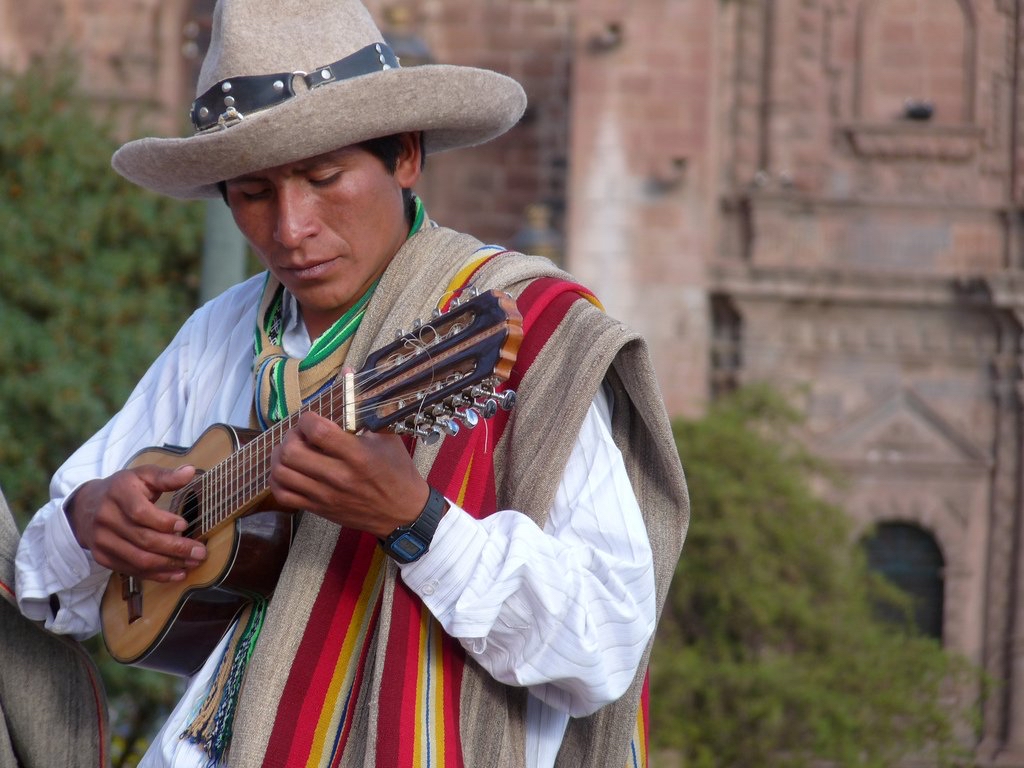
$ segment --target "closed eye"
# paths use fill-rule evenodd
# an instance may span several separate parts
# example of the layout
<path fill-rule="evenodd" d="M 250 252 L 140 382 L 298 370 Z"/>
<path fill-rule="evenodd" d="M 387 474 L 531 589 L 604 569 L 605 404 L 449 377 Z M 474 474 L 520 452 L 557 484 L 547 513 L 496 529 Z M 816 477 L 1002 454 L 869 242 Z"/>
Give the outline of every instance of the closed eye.
<path fill-rule="evenodd" d="M 324 177 L 310 177 L 309 180 L 310 184 L 315 187 L 321 188 L 329 186 L 335 182 L 341 176 L 341 172 L 337 171 Z"/>
<path fill-rule="evenodd" d="M 244 200 L 258 200 L 267 198 L 270 193 L 270 187 L 263 184 L 248 182 L 238 182 L 234 183 L 229 183 L 229 191 L 233 191 L 241 196 Z"/>

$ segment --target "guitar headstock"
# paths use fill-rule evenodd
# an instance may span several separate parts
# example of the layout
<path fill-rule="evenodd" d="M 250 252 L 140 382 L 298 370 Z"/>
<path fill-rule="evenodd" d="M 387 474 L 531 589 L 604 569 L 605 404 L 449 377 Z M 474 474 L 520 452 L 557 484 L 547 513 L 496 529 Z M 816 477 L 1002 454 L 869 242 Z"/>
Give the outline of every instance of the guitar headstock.
<path fill-rule="evenodd" d="M 473 427 L 480 417 L 490 417 L 499 408 L 512 408 L 516 394 L 510 390 L 498 391 L 499 386 L 508 379 L 522 339 L 522 319 L 514 300 L 504 292 L 490 291 L 461 300 L 444 313 L 436 312 L 429 321 L 418 321 L 410 332 L 402 332 L 395 341 L 371 354 L 355 378 L 360 382 L 357 394 L 357 426 L 374 432 L 389 428 L 398 434 L 413 434 L 431 444 L 443 435 L 457 433 L 461 425 Z"/>

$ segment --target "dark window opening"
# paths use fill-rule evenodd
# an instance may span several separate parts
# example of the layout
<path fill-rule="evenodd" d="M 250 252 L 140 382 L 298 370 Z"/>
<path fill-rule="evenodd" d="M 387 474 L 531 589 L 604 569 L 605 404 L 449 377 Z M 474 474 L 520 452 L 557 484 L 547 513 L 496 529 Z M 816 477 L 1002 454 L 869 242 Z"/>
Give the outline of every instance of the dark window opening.
<path fill-rule="evenodd" d="M 944 588 L 943 575 L 944 562 L 941 552 L 935 540 L 929 533 L 914 525 L 899 523 L 884 523 L 877 526 L 873 534 L 864 543 L 870 569 L 882 574 L 911 597 L 915 622 L 920 631 L 926 635 L 942 640 Z"/>

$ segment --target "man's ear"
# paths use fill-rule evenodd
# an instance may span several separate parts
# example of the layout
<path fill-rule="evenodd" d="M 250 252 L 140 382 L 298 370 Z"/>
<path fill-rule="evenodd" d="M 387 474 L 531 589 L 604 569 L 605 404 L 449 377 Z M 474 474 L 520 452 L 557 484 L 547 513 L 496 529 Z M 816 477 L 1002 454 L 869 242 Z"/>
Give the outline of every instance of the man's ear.
<path fill-rule="evenodd" d="M 396 166 L 395 177 L 402 188 L 412 189 L 420 177 L 424 158 L 423 153 L 422 134 L 409 132 L 398 135 L 401 146 Z"/>

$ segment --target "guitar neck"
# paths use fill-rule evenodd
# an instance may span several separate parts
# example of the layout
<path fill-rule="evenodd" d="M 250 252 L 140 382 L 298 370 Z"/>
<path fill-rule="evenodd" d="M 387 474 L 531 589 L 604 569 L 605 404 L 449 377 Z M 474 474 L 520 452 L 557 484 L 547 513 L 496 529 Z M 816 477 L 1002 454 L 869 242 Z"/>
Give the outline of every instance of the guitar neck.
<path fill-rule="evenodd" d="M 273 450 L 279 445 L 288 431 L 295 426 L 302 414 L 312 412 L 346 427 L 346 402 L 353 402 L 351 391 L 341 386 L 332 386 L 302 406 L 295 412 L 277 422 L 242 445 L 234 452 L 199 475 L 194 481 L 178 492 L 181 496 L 178 503 L 187 518 L 193 513 L 196 522 L 190 535 L 196 538 L 203 538 L 216 528 L 233 521 L 260 506 L 270 496 L 269 480 Z"/>
<path fill-rule="evenodd" d="M 508 379 L 522 336 L 522 319 L 511 297 L 495 291 L 469 298 L 371 354 L 357 373 L 347 371 L 327 388 L 284 419 L 270 426 L 186 486 L 177 502 L 187 519 L 195 519 L 198 537 L 255 509 L 269 497 L 269 477 L 273 451 L 305 412 L 314 412 L 353 433 L 361 429 L 377 432 L 387 429 L 431 442 L 443 435 L 456 435 L 460 423 L 472 427 L 481 413 L 492 416 L 498 407 L 511 408 L 515 392 L 496 394 L 495 387 Z"/>

